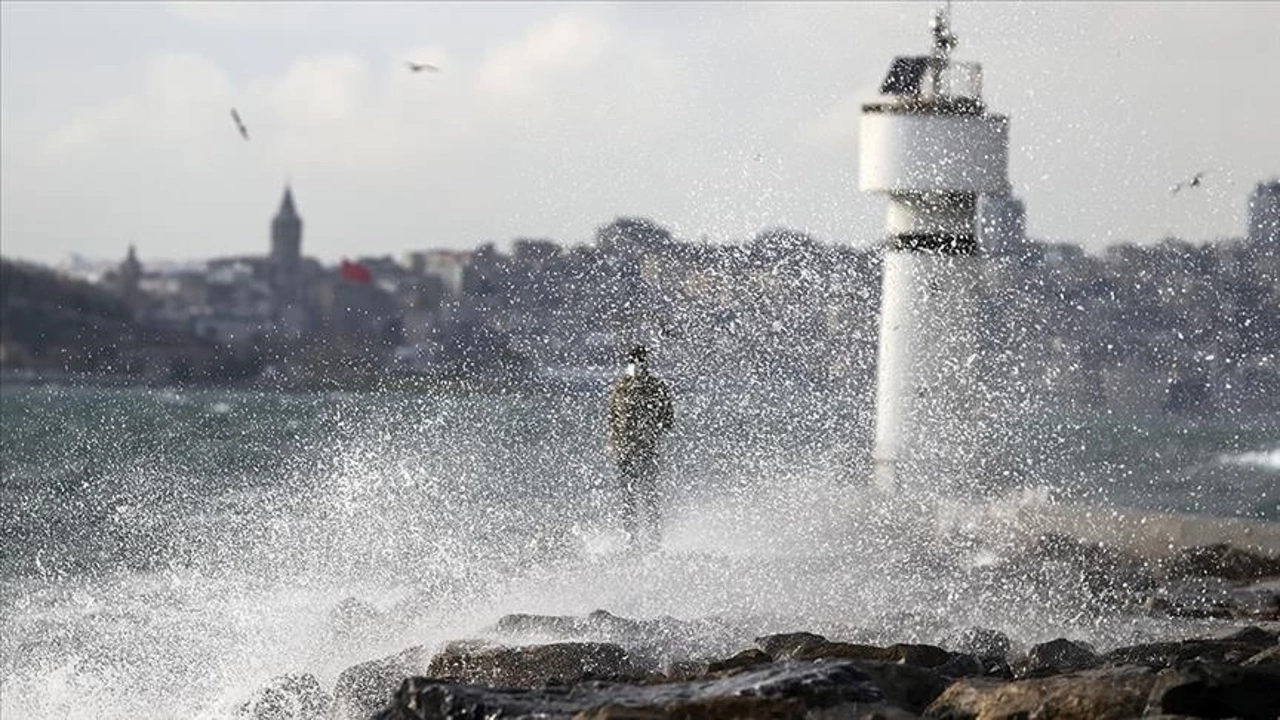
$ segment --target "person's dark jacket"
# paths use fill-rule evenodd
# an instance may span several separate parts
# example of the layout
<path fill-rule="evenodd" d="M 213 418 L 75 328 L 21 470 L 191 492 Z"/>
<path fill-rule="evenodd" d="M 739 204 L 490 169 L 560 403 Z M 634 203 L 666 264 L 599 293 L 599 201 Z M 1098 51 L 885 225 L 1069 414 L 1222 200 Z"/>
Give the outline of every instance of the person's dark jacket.
<path fill-rule="evenodd" d="M 615 459 L 619 460 L 654 451 L 659 438 L 674 424 L 674 411 L 670 390 L 666 383 L 652 373 L 642 370 L 638 373 L 620 378 L 614 384 L 610 397 L 610 449 Z"/>

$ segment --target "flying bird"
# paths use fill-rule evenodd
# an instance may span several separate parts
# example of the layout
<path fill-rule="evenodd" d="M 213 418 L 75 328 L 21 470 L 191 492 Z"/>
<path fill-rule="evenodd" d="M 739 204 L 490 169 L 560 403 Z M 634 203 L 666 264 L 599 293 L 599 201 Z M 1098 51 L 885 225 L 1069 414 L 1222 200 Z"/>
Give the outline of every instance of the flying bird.
<path fill-rule="evenodd" d="M 425 70 L 433 72 L 438 72 L 440 69 L 436 66 L 424 63 L 417 63 L 410 61 L 406 61 L 406 65 L 412 72 L 417 73 Z"/>
<path fill-rule="evenodd" d="M 1191 188 L 1201 187 L 1205 174 L 1204 172 L 1197 172 L 1192 178 L 1186 181 L 1180 181 L 1171 187 L 1171 193 L 1176 194 L 1184 187 Z"/>
<path fill-rule="evenodd" d="M 232 108 L 230 112 L 232 118 L 241 136 L 247 141 L 249 140 L 249 134 L 246 127 L 242 121 L 239 114 L 235 108 Z"/>

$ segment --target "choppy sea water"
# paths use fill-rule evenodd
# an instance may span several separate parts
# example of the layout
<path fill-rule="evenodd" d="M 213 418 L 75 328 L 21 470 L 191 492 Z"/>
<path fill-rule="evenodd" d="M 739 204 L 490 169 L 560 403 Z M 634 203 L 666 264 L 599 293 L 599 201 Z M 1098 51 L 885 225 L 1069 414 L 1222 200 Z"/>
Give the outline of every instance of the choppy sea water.
<path fill-rule="evenodd" d="M 861 488 L 870 419 L 866 401 L 797 392 L 682 394 L 663 483 L 664 537 L 659 553 L 639 558 L 623 554 L 611 474 L 604 454 L 602 393 L 414 396 L 338 394 L 291 395 L 5 386 L 0 391 L 0 502 L 0 717 L 51 718 L 225 717 L 265 679 L 287 672 L 312 672 L 328 685 L 349 665 L 408 647 L 467 637 L 507 613 L 581 614 L 600 608 L 629 617 L 713 618 L 763 631 L 879 628 L 892 640 L 936 641 L 945 625 L 995 627 L 1026 644 L 1064 635 L 1106 647 L 1179 630 L 1158 621 L 1083 613 L 1070 580 L 1037 596 L 973 581 L 963 570 L 917 566 L 913 524 L 872 500 Z M 1214 420 L 1145 419 L 1032 423 L 1003 441 L 1017 471 L 993 478 L 994 503 L 1026 486 L 1051 496 L 1130 507 L 1280 519 L 1280 418 L 1233 418 Z M 333 611 L 350 597 L 383 614 L 372 631 L 344 635 Z"/>

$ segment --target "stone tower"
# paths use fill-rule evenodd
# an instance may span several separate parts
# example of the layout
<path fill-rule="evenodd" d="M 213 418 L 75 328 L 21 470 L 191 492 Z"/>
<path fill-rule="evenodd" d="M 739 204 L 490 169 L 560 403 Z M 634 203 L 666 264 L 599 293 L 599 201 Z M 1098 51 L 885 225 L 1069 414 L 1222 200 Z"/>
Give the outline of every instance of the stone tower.
<path fill-rule="evenodd" d="M 272 295 L 273 320 L 278 328 L 294 333 L 301 332 L 302 304 L 301 251 L 302 231 L 302 221 L 296 210 L 291 188 L 286 186 L 280 207 L 271 224 L 270 282 Z"/>
<path fill-rule="evenodd" d="M 121 263 L 117 271 L 117 278 L 118 290 L 135 318 L 139 315 L 140 307 L 140 283 L 142 275 L 142 267 L 136 253 L 136 247 L 131 244 L 125 260 Z"/>

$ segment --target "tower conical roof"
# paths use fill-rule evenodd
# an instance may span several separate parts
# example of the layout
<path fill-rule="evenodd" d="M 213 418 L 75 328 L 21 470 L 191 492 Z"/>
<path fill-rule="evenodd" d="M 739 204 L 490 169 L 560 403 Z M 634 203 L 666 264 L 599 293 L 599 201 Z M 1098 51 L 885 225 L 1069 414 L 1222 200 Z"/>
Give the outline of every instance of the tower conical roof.
<path fill-rule="evenodd" d="M 299 217 L 296 210 L 291 188 L 288 184 L 285 189 L 279 210 L 277 214 L 278 218 L 296 219 Z"/>

